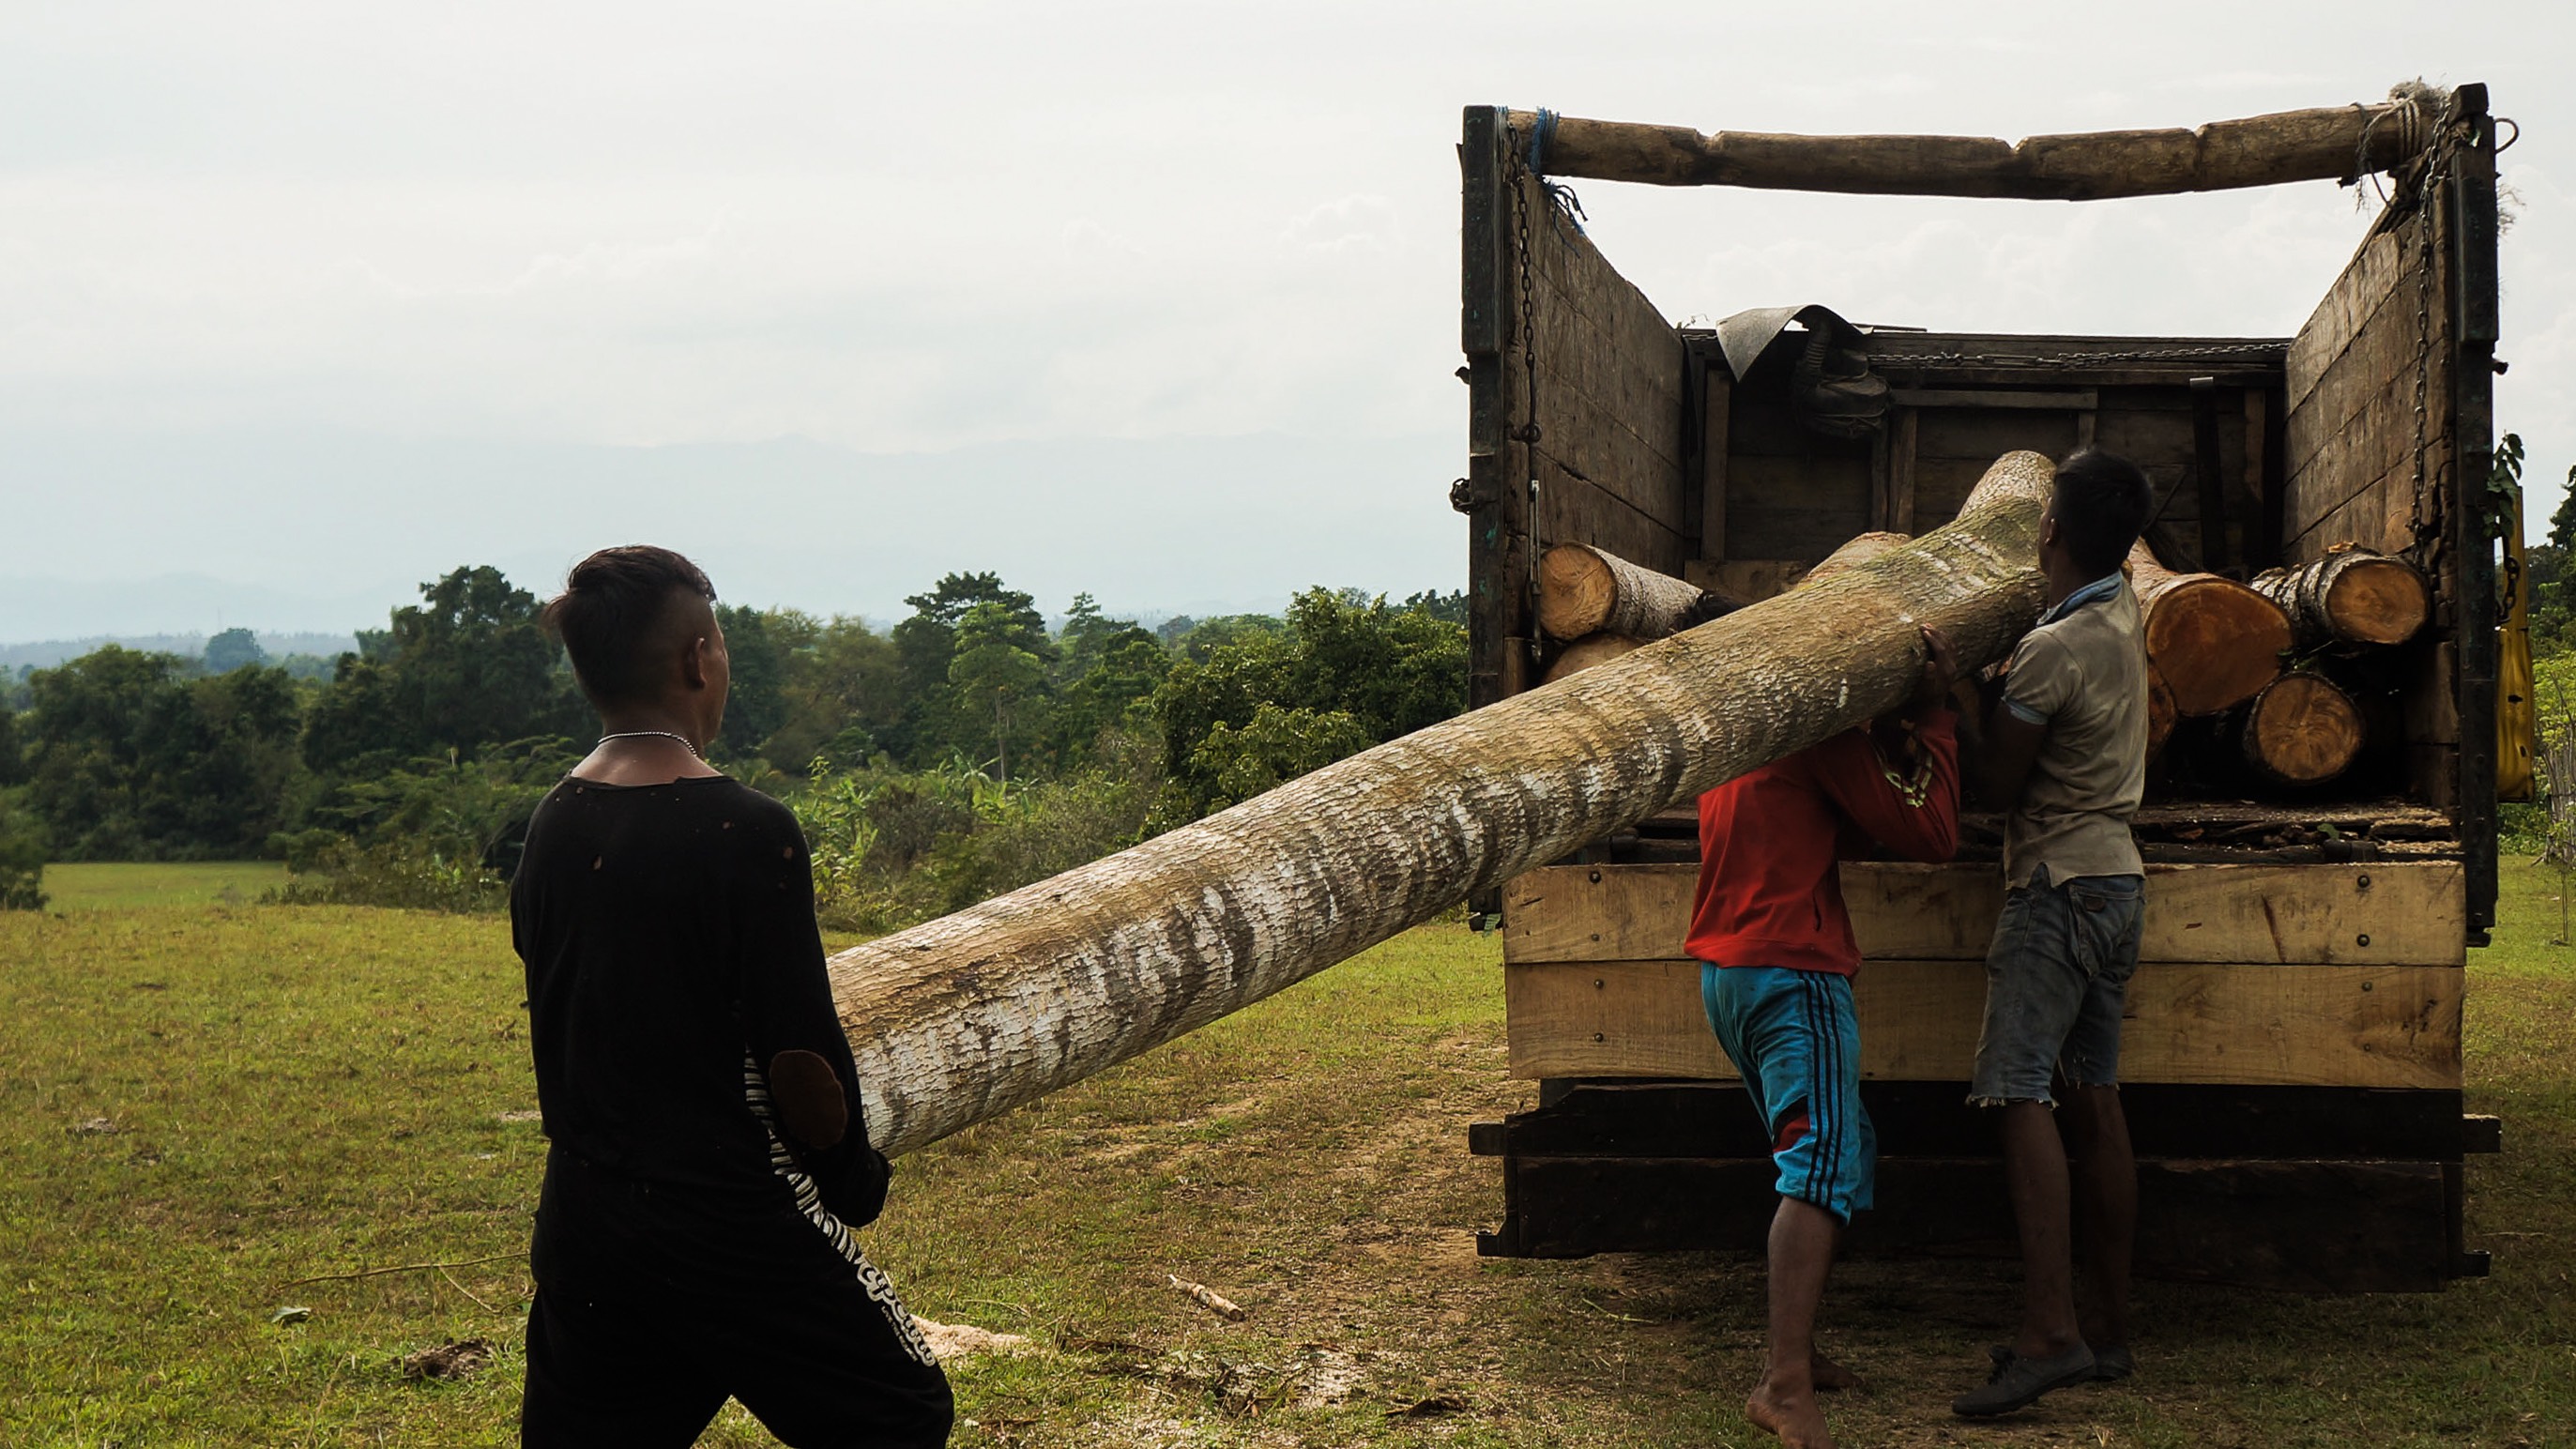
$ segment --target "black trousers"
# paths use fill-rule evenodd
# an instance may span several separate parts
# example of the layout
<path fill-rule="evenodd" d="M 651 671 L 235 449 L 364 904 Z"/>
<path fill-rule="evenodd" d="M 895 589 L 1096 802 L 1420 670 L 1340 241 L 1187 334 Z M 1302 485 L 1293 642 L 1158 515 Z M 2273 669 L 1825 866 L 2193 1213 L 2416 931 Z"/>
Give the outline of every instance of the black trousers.
<path fill-rule="evenodd" d="M 891 1318 L 901 1307 L 879 1302 L 854 1275 L 753 1298 L 610 1298 L 539 1288 L 527 1324 L 527 1369 L 521 1417 L 522 1443 L 535 1449 L 595 1446 L 686 1449 L 732 1396 L 791 1449 L 925 1449 L 946 1444 L 954 1415 L 950 1389 L 940 1368 L 918 1358 Z"/>

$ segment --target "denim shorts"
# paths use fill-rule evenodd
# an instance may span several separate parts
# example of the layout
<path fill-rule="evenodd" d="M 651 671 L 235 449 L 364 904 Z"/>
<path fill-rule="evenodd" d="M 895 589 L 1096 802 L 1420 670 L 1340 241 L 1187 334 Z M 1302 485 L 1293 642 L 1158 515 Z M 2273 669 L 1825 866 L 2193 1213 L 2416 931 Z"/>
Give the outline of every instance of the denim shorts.
<path fill-rule="evenodd" d="M 1766 966 L 1726 967 L 1702 964 L 1703 1006 L 1772 1142 L 1778 1194 L 1823 1208 L 1847 1226 L 1855 1212 L 1872 1206 L 1876 1149 L 1874 1130 L 1859 1096 L 1859 1037 L 1849 977 L 1823 972 Z"/>
<path fill-rule="evenodd" d="M 2079 1086 L 2116 1086 L 2125 991 L 2138 963 L 2143 913 L 2143 876 L 2079 876 L 2052 885 L 2044 866 L 2027 886 L 2009 890 L 1987 956 L 1988 990 L 1970 1098 L 1974 1106 L 2033 1100 L 2053 1105 L 2052 1072 Z"/>

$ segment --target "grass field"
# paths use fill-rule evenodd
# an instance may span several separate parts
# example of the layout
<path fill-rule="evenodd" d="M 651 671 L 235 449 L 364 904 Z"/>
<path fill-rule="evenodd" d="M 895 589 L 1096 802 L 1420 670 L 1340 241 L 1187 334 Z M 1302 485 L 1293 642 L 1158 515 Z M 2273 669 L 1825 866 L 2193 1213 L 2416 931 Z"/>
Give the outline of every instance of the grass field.
<path fill-rule="evenodd" d="M 73 911 L 155 906 L 194 906 L 254 903 L 269 889 L 285 884 L 289 876 L 282 862 L 252 862 L 108 863 L 62 863 L 47 865 L 41 881 L 52 911 Z"/>
<path fill-rule="evenodd" d="M 1715 1254 L 1516 1264 L 1475 1259 L 1471 1233 L 1497 1215 L 1496 1167 L 1464 1153 L 1464 1123 L 1525 1105 L 1529 1090 L 1504 1080 L 1495 946 L 1452 925 L 1416 932 L 1259 1007 L 900 1164 L 895 1203 L 867 1241 L 924 1316 L 1031 1335 L 1042 1352 L 958 1364 L 961 1445 L 1748 1445 L 1767 1442 L 1737 1414 L 1762 1346 L 1759 1265 Z M 0 1290 L 0 1441 L 12 1445 L 480 1445 L 513 1443 L 525 1238 L 541 1162 L 516 964 L 500 921 L 336 908 L 196 904 L 0 916 Z M 2429 1296 L 2314 1300 L 2159 1284 L 2141 1286 L 2141 1374 L 2132 1387 L 2067 1392 L 2002 1425 L 1964 1426 L 1944 1409 L 2013 1317 L 2011 1280 L 1984 1264 L 1851 1264 L 1828 1303 L 1826 1345 L 1871 1380 L 1830 1410 L 1847 1444 L 2177 1445 L 2542 1444 L 2576 1441 L 2576 1215 L 2566 1193 L 2576 1156 L 2576 954 L 2556 946 L 2555 879 L 2510 869 L 2507 926 L 2470 968 L 2471 1107 L 2507 1118 L 2506 1154 L 2472 1161 L 2472 1243 L 2496 1251 L 2495 1276 Z M 493 1342 L 498 1361 L 464 1382 L 408 1382 L 397 1356 L 466 1336 Z M 1225 1324 L 1164 1285 L 1166 1272 L 1213 1285 L 1252 1311 Z M 479 1259 L 469 1265 L 301 1283 L 309 1275 Z M 732 1412 L 704 1443 L 771 1442 Z M 1417 1417 L 1392 1412 L 1429 1399 L 1456 1407 Z"/>

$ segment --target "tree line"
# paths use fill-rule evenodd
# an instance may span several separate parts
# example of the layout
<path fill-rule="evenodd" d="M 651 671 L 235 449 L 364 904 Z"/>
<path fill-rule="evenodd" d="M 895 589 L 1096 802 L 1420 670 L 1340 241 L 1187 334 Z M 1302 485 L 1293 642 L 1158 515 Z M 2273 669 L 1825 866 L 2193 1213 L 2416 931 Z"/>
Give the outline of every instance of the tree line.
<path fill-rule="evenodd" d="M 713 760 L 799 809 L 816 847 L 817 884 L 829 913 L 856 926 L 885 926 L 948 910 L 1127 845 L 1465 708 L 1464 596 L 1424 592 L 1400 601 L 1315 587 L 1277 614 L 1171 619 L 1154 628 L 1107 615 L 1084 593 L 1051 628 L 1033 597 L 989 573 L 952 573 L 905 601 L 911 613 L 887 630 L 855 618 L 718 604 L 733 664 L 733 693 Z M 537 618 L 540 600 L 490 566 L 455 569 L 321 672 L 304 660 L 268 662 L 242 630 L 215 636 L 201 658 L 109 647 L 0 686 L 0 902 L 33 903 L 43 861 L 283 858 L 295 871 L 288 899 L 472 909 L 497 904 L 535 802 L 587 748 L 595 723 Z"/>

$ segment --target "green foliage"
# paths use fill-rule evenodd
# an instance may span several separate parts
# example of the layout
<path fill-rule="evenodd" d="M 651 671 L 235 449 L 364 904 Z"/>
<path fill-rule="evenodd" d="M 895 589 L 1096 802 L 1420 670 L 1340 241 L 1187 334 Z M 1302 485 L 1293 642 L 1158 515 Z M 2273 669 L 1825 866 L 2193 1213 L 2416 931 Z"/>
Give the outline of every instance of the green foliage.
<path fill-rule="evenodd" d="M 714 609 L 726 643 L 731 669 L 731 687 L 720 738 L 721 749 L 733 758 L 760 755 L 760 746 L 787 722 L 789 707 L 788 689 L 794 651 L 812 637 L 812 621 L 790 611 L 773 611 L 720 604 Z"/>
<path fill-rule="evenodd" d="M 537 599 L 487 566 L 461 569 L 421 588 L 424 603 L 394 611 L 387 632 L 360 634 L 361 652 L 342 658 L 336 674 L 312 705 L 303 734 L 303 759 L 318 773 L 364 773 L 416 756 L 544 735 L 571 735 L 587 728 L 591 717 L 558 661 L 560 650 L 540 631 Z"/>
<path fill-rule="evenodd" d="M 209 640 L 203 652 L 204 669 L 210 674 L 223 674 L 239 668 L 260 666 L 269 663 L 265 650 L 258 644 L 252 631 L 246 628 L 232 628 L 218 633 Z"/>
<path fill-rule="evenodd" d="M 393 771 L 347 780 L 313 813 L 333 826 L 271 836 L 268 847 L 285 858 L 298 877 L 278 893 L 279 900 L 449 910 L 497 909 L 506 903 L 506 882 L 516 868 L 532 814 L 545 795 L 580 758 L 581 751 L 563 739 L 548 737 L 493 746 L 470 758 L 459 752 L 417 759 Z"/>
<path fill-rule="evenodd" d="M 1145 736 L 1113 735 L 1101 741 L 1097 762 L 1059 777 L 1009 784 L 957 759 L 927 771 L 904 771 L 885 761 L 847 772 L 819 766 L 803 788 L 787 796 L 808 835 L 814 866 L 818 908 L 827 922 L 844 929 L 882 931 L 934 917 L 1062 872 L 1137 842 L 1160 787 L 1159 743 Z"/>
<path fill-rule="evenodd" d="M 42 824 L 18 805 L 13 791 L 0 791 L 0 911 L 42 909 L 49 899 L 43 888 L 44 871 L 51 852 Z"/>
<path fill-rule="evenodd" d="M 293 769 L 299 700 L 293 682 L 280 670 L 248 666 L 216 677 L 189 677 L 186 660 L 109 646 L 30 678 L 34 704 L 28 723 L 28 806 L 44 820 L 63 859 L 229 858 L 252 854 L 280 822 Z"/>
<path fill-rule="evenodd" d="M 1194 749 L 1189 762 L 1189 779 L 1208 782 L 1213 791 L 1199 811 L 1208 814 L 1268 791 L 1289 780 L 1366 749 L 1375 742 L 1360 721 L 1347 712 L 1282 707 L 1265 701 L 1257 705 L 1250 720 L 1239 728 L 1219 720 Z M 1173 818 L 1165 826 L 1186 822 Z"/>
<path fill-rule="evenodd" d="M 1397 737 L 1456 714 L 1465 708 L 1466 631 L 1419 606 L 1390 606 L 1384 598 L 1314 588 L 1293 599 L 1283 629 L 1233 625 L 1199 657 L 1178 662 L 1153 698 L 1164 739 L 1169 786 L 1155 816 L 1160 829 L 1248 797 L 1240 788 L 1267 777 L 1272 784 L 1360 748 Z M 1211 621 L 1183 639 L 1185 653 L 1203 631 L 1222 621 Z M 1267 707 L 1274 715 L 1255 730 L 1255 717 Z M 1228 732 L 1213 750 L 1204 748 L 1222 727 Z"/>

